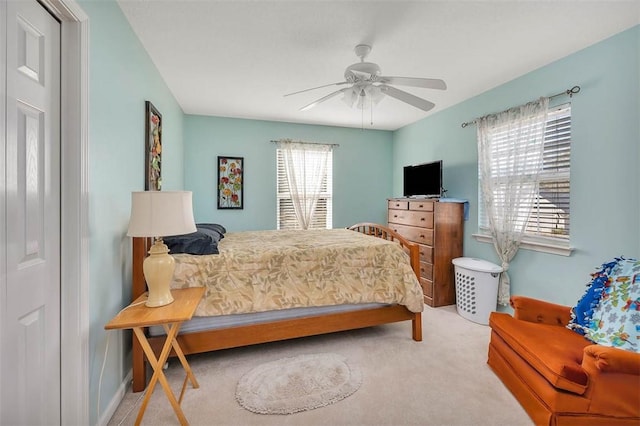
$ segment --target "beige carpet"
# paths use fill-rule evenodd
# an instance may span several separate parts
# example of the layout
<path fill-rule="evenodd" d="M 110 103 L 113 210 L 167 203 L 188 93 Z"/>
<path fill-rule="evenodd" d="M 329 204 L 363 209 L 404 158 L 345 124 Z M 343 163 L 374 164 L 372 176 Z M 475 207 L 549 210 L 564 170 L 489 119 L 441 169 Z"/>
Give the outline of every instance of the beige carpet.
<path fill-rule="evenodd" d="M 457 314 L 454 306 L 439 308 L 425 307 L 423 318 L 423 342 L 415 342 L 410 338 L 411 326 L 409 322 L 393 324 L 373 328 L 190 356 L 189 361 L 200 385 L 199 389 L 188 388 L 181 405 L 191 425 L 410 425 L 482 426 L 486 425 L 531 426 L 532 422 L 517 402 L 486 364 L 489 328 L 466 320 Z M 244 374 L 261 364 L 282 358 L 330 351 L 358 363 L 362 375 L 362 384 L 359 390 L 342 401 L 320 408 L 288 415 L 270 415 L 256 414 L 242 408 L 235 399 L 236 384 Z M 159 385 L 151 398 L 143 420 L 145 425 L 174 425 L 179 423 Z M 108 425 L 132 425 L 137 414 L 141 394 L 128 392 Z M 179 362 L 172 361 L 166 373 L 175 393 L 179 394 L 184 374 Z"/>

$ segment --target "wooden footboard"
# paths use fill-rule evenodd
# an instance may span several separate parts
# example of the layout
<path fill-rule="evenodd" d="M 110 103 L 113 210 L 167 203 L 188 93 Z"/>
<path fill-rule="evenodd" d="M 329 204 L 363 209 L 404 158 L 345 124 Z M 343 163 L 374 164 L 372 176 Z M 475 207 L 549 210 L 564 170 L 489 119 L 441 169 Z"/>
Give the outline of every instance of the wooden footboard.
<path fill-rule="evenodd" d="M 385 226 L 373 223 L 359 223 L 348 227 L 348 229 L 387 240 L 397 242 L 408 252 L 410 259 L 410 263 L 417 278 L 420 279 L 420 256 L 418 244 L 411 242 L 393 230 Z"/>
<path fill-rule="evenodd" d="M 177 337 L 181 347 L 186 355 L 236 347 L 349 330 L 408 320 L 412 321 L 412 338 L 416 341 L 422 341 L 422 328 L 421 313 L 414 313 L 400 305 L 392 305 L 354 311 L 312 316 L 301 318 L 244 326 L 182 334 Z M 371 223 L 359 223 L 348 228 L 352 230 L 385 239 L 398 242 L 409 254 L 414 273 L 419 277 L 419 249 L 417 245 L 408 241 L 387 227 Z M 133 285 L 132 296 L 134 300 L 147 290 L 142 269 L 143 262 L 151 242 L 148 238 L 133 238 Z M 145 356 L 135 335 L 133 339 L 133 383 L 132 387 L 134 392 L 142 391 L 146 386 L 146 373 Z M 165 336 L 149 337 L 149 342 L 155 352 L 159 355 Z"/>

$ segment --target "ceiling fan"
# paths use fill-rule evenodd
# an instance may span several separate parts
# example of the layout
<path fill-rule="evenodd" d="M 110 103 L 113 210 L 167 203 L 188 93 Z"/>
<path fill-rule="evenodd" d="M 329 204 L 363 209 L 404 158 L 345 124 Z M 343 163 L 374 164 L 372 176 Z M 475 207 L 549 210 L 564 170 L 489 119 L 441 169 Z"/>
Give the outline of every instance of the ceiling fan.
<path fill-rule="evenodd" d="M 407 86 L 442 90 L 446 90 L 446 83 L 440 79 L 382 76 L 380 67 L 374 63 L 364 61 L 365 57 L 371 52 L 371 45 L 359 44 L 354 49 L 356 55 L 360 58 L 360 62 L 348 66 L 344 72 L 345 81 L 315 87 L 283 95 L 289 96 L 326 87 L 345 85 L 349 86 L 333 92 L 301 108 L 302 112 L 314 107 L 321 103 L 341 94 L 345 95 L 342 99 L 350 106 L 356 106 L 363 109 L 378 102 L 386 95 L 425 111 L 431 110 L 436 104 L 402 90 L 396 89 L 393 85 Z"/>

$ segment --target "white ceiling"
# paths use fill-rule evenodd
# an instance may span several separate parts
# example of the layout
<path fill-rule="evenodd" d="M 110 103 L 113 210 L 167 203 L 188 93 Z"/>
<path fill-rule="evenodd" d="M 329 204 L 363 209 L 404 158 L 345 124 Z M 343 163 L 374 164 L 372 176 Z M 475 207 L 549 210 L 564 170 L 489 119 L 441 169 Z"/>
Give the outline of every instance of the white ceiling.
<path fill-rule="evenodd" d="M 611 0 L 499 1 L 268 1 L 118 0 L 120 7 L 185 113 L 193 114 L 351 127 L 394 130 L 474 96 L 640 23 L 640 1 Z M 359 61 L 352 49 L 361 42 L 374 46 L 367 60 L 379 64 L 383 75 L 445 79 L 447 91 L 397 87 L 436 103 L 436 107 L 428 113 L 386 96 L 373 110 L 373 126 L 370 125 L 370 112 L 349 108 L 338 96 L 302 113 L 299 108 L 341 87 L 329 87 L 286 97 L 286 93 L 342 81 L 345 67 Z M 551 87 L 552 92 L 566 88 Z"/>

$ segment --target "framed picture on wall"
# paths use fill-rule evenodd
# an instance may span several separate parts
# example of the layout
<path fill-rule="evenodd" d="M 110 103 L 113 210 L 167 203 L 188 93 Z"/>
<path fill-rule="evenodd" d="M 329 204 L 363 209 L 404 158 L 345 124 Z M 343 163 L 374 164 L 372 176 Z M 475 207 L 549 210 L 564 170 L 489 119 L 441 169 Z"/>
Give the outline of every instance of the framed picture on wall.
<path fill-rule="evenodd" d="M 239 157 L 217 156 L 218 167 L 217 180 L 217 196 L 218 200 L 217 209 L 243 209 L 244 162 L 244 157 Z"/>
<path fill-rule="evenodd" d="M 150 101 L 145 101 L 145 133 L 146 137 L 145 144 L 145 190 L 161 190 L 162 182 L 161 172 L 162 144 L 162 116 Z"/>

